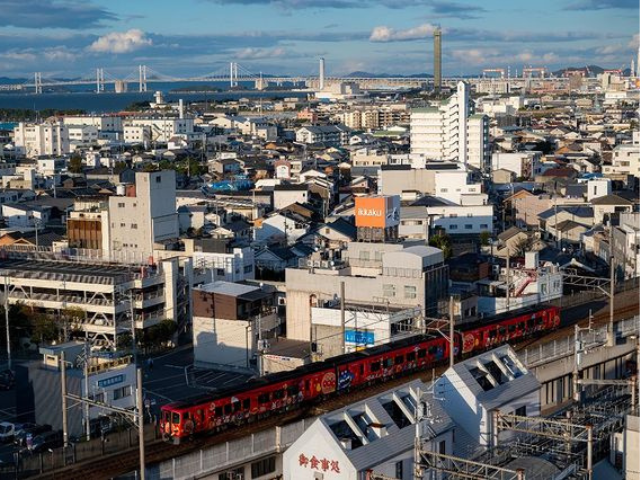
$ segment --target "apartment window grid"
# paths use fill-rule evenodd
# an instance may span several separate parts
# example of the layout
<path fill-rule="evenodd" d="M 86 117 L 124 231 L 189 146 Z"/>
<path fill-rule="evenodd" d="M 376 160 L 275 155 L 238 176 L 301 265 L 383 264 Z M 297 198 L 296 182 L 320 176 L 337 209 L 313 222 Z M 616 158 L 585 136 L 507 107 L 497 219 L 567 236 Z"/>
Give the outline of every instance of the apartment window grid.
<path fill-rule="evenodd" d="M 396 295 L 396 286 L 393 284 L 384 284 L 383 287 L 383 296 L 386 297 L 395 297 Z"/>

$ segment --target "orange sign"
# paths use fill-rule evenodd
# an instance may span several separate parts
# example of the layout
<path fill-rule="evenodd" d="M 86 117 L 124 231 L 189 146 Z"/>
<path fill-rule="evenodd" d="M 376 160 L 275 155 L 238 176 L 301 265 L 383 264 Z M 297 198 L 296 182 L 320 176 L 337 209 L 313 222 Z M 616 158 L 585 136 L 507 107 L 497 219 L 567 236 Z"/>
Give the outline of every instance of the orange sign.
<path fill-rule="evenodd" d="M 399 196 L 376 196 L 374 197 L 355 197 L 355 209 L 356 227 L 361 227 L 384 228 L 399 224 Z"/>

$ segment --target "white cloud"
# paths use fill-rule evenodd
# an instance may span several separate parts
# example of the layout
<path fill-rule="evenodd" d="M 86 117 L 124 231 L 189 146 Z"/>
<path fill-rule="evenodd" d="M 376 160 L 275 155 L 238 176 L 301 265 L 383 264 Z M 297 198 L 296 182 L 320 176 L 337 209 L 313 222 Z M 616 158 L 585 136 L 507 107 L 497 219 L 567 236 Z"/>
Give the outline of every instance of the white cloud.
<path fill-rule="evenodd" d="M 640 33 L 635 33 L 637 34 L 634 34 L 628 45 L 629 47 L 630 48 L 635 49 L 639 47 L 640 45 Z"/>
<path fill-rule="evenodd" d="M 398 30 L 385 26 L 377 26 L 372 31 L 369 40 L 373 42 L 379 42 L 402 41 L 412 40 L 430 37 L 436 28 L 436 26 L 432 24 L 423 24 L 416 27 L 404 30 Z"/>
<path fill-rule="evenodd" d="M 139 49 L 145 46 L 149 46 L 153 43 L 151 39 L 145 37 L 145 33 L 137 29 L 132 29 L 126 32 L 113 32 L 99 38 L 88 47 L 88 51 L 103 53 L 128 53 Z"/>
<path fill-rule="evenodd" d="M 236 53 L 236 57 L 240 59 L 260 59 L 280 57 L 288 56 L 288 52 L 283 48 L 280 47 L 271 49 L 253 48 L 246 48 Z"/>

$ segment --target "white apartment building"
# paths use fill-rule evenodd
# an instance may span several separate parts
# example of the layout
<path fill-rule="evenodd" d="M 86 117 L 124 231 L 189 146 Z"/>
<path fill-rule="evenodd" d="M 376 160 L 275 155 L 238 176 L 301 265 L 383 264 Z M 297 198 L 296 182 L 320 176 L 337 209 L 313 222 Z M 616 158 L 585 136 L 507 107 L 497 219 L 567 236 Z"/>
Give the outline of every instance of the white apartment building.
<path fill-rule="evenodd" d="M 28 124 L 21 121 L 14 130 L 14 141 L 16 146 L 24 149 L 27 157 L 35 157 L 45 155 L 63 155 L 71 152 L 67 127 L 61 121 L 54 121 L 35 124 Z"/>
<path fill-rule="evenodd" d="M 65 124 L 68 132 L 69 142 L 72 144 L 81 144 L 94 143 L 98 141 L 99 135 L 99 130 L 96 126 L 92 125 L 75 125 Z"/>
<path fill-rule="evenodd" d="M 150 125 L 125 125 L 124 127 L 123 138 L 124 142 L 130 144 L 137 144 L 135 143 L 144 144 L 150 142 L 152 137 L 152 130 Z"/>
<path fill-rule="evenodd" d="M 100 131 L 104 131 L 121 132 L 123 129 L 123 124 L 122 117 L 115 115 L 72 115 L 70 116 L 66 116 L 62 119 L 65 125 L 81 125 L 94 126 Z"/>
<path fill-rule="evenodd" d="M 536 165 L 541 159 L 541 152 L 534 151 L 532 152 L 511 152 L 507 153 L 497 152 L 492 154 L 491 159 L 491 170 L 493 171 L 501 169 L 508 170 L 515 173 L 516 177 L 529 177 L 532 175 L 536 174 Z"/>
<path fill-rule="evenodd" d="M 178 217 L 176 207 L 175 172 L 171 170 L 158 172 L 136 172 L 136 180 L 135 187 L 129 187 L 125 195 L 118 195 L 109 198 L 108 214 L 102 219 L 108 221 L 109 239 L 107 250 L 112 251 L 126 250 L 133 258 L 144 258 L 153 256 L 154 243 L 179 238 Z"/>
<path fill-rule="evenodd" d="M 604 165 L 602 167 L 604 175 L 613 179 L 626 180 L 626 177 L 631 176 L 638 178 L 640 178 L 640 155 L 638 151 L 639 146 L 636 144 L 622 144 L 615 147 L 613 151 L 612 161 L 611 165 Z"/>
<path fill-rule="evenodd" d="M 469 86 L 464 82 L 458 82 L 457 92 L 437 106 L 413 109 L 411 113 L 411 152 L 423 154 L 429 158 L 445 160 L 452 160 L 479 168 L 483 168 L 488 164 L 489 154 L 489 127 L 488 118 L 483 115 L 473 115 L 473 103 L 469 97 Z"/>
<path fill-rule="evenodd" d="M 448 170 L 436 171 L 434 177 L 434 183 L 435 185 L 434 194 L 439 197 L 444 198 L 458 204 L 462 204 L 464 195 L 478 195 L 482 193 L 482 186 L 480 183 L 476 184 L 469 183 L 469 173 L 464 169 L 457 170 Z"/>
<path fill-rule="evenodd" d="M 430 231 L 437 229 L 443 229 L 448 235 L 478 235 L 482 232 L 493 232 L 494 224 L 493 225 L 494 206 L 490 204 L 478 205 L 459 205 L 436 198 L 432 198 L 428 205 L 424 206 L 418 205 L 401 208 L 401 221 L 398 234 L 403 238 L 428 240 Z"/>
<path fill-rule="evenodd" d="M 193 258 L 194 267 L 209 272 L 210 281 L 240 282 L 255 278 L 255 265 L 253 248 L 247 247 L 232 247 L 230 242 L 220 239 L 184 239 L 185 253 Z"/>
<path fill-rule="evenodd" d="M 125 138 L 127 134 L 127 127 L 133 126 L 140 127 L 149 127 L 150 135 L 150 141 L 163 142 L 168 142 L 173 136 L 181 134 L 189 135 L 194 133 L 194 118 L 160 117 L 138 117 L 129 119 L 124 123 Z M 138 136 L 142 136 L 142 132 L 138 131 Z"/>

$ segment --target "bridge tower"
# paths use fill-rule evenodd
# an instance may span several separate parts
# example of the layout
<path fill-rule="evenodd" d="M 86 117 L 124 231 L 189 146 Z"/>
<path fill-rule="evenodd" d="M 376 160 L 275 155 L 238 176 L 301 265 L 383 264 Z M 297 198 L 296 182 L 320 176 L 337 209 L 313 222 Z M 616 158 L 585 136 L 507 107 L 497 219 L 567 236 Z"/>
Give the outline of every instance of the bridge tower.
<path fill-rule="evenodd" d="M 319 65 L 319 91 L 323 91 L 325 87 L 325 60 L 324 58 L 320 58 Z"/>
<path fill-rule="evenodd" d="M 147 69 L 146 65 L 139 65 L 139 92 L 146 92 L 147 90 Z"/>
<path fill-rule="evenodd" d="M 238 64 L 235 62 L 230 62 L 230 88 L 233 88 L 238 86 Z"/>
<path fill-rule="evenodd" d="M 102 68 L 97 68 L 96 73 L 96 91 L 97 93 L 101 93 L 105 91 L 104 69 Z"/>
<path fill-rule="evenodd" d="M 35 92 L 37 94 L 42 94 L 42 76 L 41 72 L 36 72 L 34 76 L 34 80 Z"/>

